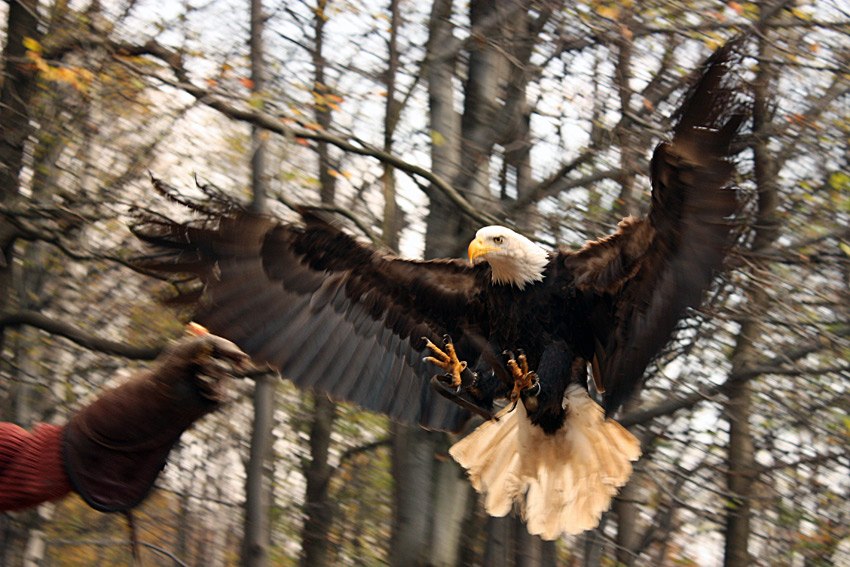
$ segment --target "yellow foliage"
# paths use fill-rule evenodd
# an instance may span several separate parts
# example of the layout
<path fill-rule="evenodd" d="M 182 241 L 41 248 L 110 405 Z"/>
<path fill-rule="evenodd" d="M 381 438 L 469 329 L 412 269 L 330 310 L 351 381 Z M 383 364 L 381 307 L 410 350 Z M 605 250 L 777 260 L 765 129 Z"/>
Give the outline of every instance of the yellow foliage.
<path fill-rule="evenodd" d="M 47 81 L 69 84 L 79 91 L 86 93 L 94 78 L 93 73 L 86 69 L 71 65 L 67 66 L 54 66 L 44 60 L 41 54 L 41 46 L 34 40 L 30 38 L 26 38 L 23 43 L 28 47 L 27 57 L 33 64 L 35 68 L 43 79 Z M 29 49 L 31 45 L 35 50 Z"/>
<path fill-rule="evenodd" d="M 619 8 L 614 6 L 600 6 L 596 8 L 597 14 L 602 17 L 608 19 L 614 20 L 618 19 L 619 15 Z"/>
<path fill-rule="evenodd" d="M 43 49 L 40 43 L 36 39 L 29 37 L 25 37 L 22 42 L 23 46 L 29 51 L 37 53 L 42 53 Z"/>

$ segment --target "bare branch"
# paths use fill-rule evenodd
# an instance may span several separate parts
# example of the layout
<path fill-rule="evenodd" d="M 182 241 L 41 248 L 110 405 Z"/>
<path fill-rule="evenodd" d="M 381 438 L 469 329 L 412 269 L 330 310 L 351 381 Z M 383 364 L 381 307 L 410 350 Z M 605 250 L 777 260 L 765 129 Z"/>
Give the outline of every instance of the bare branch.
<path fill-rule="evenodd" d="M 735 372 L 730 373 L 725 382 L 721 384 L 703 388 L 687 396 L 679 398 L 672 398 L 653 407 L 634 411 L 624 415 L 618 421 L 625 427 L 643 424 L 658 418 L 671 415 L 682 409 L 690 408 L 703 401 L 710 400 L 719 394 L 723 393 L 733 386 L 741 384 L 766 374 L 788 372 L 787 363 L 795 361 L 820 350 L 828 344 L 826 339 L 819 337 L 783 354 L 740 369 Z M 843 337 L 850 336 L 850 328 L 844 328 L 834 332 L 835 337 Z"/>
<path fill-rule="evenodd" d="M 116 355 L 131 359 L 142 360 L 153 360 L 158 356 L 165 344 L 153 346 L 136 346 L 101 338 L 82 331 L 75 325 L 53 319 L 36 311 L 24 310 L 0 315 L 0 329 L 25 325 L 31 326 L 65 338 L 85 348 L 108 354 Z"/>
<path fill-rule="evenodd" d="M 324 131 L 286 125 L 283 117 L 276 116 L 238 107 L 225 101 L 207 90 L 193 84 L 183 66 L 179 55 L 151 40 L 142 46 L 122 44 L 113 45 L 117 55 L 151 55 L 168 64 L 178 81 L 173 81 L 161 76 L 155 76 L 158 80 L 187 92 L 200 102 L 233 119 L 251 124 L 288 138 L 310 140 L 328 143 L 346 152 L 373 158 L 390 165 L 412 176 L 426 179 L 431 185 L 445 194 L 452 203 L 468 216 L 482 224 L 493 224 L 498 222 L 497 218 L 475 208 L 447 181 L 424 167 L 413 164 L 353 137 L 347 137 Z"/>

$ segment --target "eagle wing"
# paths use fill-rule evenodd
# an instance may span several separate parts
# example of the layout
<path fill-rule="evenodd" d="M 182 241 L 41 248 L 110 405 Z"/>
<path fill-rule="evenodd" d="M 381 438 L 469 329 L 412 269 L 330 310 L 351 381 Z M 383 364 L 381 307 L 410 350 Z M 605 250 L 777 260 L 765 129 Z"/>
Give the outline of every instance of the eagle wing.
<path fill-rule="evenodd" d="M 603 388 L 606 412 L 614 412 L 636 389 L 649 362 L 665 346 L 686 308 L 699 305 L 703 292 L 710 287 L 715 271 L 721 268 L 731 229 L 729 217 L 737 208 L 736 193 L 729 183 L 733 172 L 731 143 L 748 113 L 750 105 L 729 70 L 741 56 L 736 42 L 730 42 L 711 56 L 703 66 L 696 82 L 685 97 L 672 138 L 657 147 L 651 160 L 652 200 L 650 214 L 644 219 L 626 218 L 614 235 L 590 244 L 575 253 L 563 253 L 565 262 L 572 269 L 577 287 L 586 292 L 595 342 L 594 377 Z"/>
<path fill-rule="evenodd" d="M 460 356 L 473 360 L 478 356 L 468 349 L 477 341 L 466 339 L 481 310 L 475 298 L 483 284 L 482 269 L 454 260 L 414 261 L 383 253 L 361 243 L 318 215 L 305 210 L 303 225 L 284 224 L 273 218 L 233 208 L 225 212 L 207 210 L 203 219 L 181 224 L 162 217 L 144 217 L 133 230 L 151 246 L 151 253 L 137 262 L 146 271 L 187 275 L 196 285 L 176 299 L 202 305 L 194 318 L 215 334 L 228 338 L 259 362 L 267 362 L 300 387 L 323 391 L 336 398 L 347 400 L 406 422 L 417 422 L 431 429 L 456 430 L 467 418 L 466 411 L 435 393 L 428 382 L 436 367 L 422 361 L 426 354 L 423 336 L 437 343 L 445 333 L 453 337 Z"/>

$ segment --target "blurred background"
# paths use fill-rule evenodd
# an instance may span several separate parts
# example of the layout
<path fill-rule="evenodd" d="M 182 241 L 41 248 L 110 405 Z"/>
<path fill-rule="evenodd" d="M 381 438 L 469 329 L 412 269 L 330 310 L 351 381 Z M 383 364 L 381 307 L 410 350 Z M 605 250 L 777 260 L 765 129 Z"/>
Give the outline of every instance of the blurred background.
<path fill-rule="evenodd" d="M 489 518 L 447 449 L 457 437 L 405 426 L 270 377 L 233 384 L 231 403 L 186 433 L 136 518 L 146 566 L 296 565 L 486 566 L 850 566 L 850 363 L 850 145 L 850 6 L 843 0 L 714 1 L 404 0 L 80 0 L 6 0 L 1 4 L 0 170 L 0 418 L 30 428 L 37 422 L 63 423 L 71 412 L 147 363 L 180 331 L 188 313 L 161 305 L 169 286 L 135 271 L 127 261 L 141 249 L 128 230 L 133 208 L 170 209 L 150 185 L 149 172 L 186 195 L 197 195 L 195 179 L 291 220 L 293 204 L 308 203 L 332 209 L 358 235 L 409 257 L 463 256 L 474 230 L 495 220 L 517 227 L 547 246 L 575 247 L 612 232 L 623 215 L 644 213 L 649 205 L 648 158 L 667 132 L 690 73 L 718 46 L 741 32 L 753 35 L 749 56 L 740 70 L 755 101 L 752 134 L 740 142 L 736 246 L 705 303 L 682 323 L 673 342 L 649 369 L 642 393 L 619 416 L 642 440 L 644 457 L 597 530 L 547 543 L 528 535 L 519 517 Z M 76 497 L 34 510 L 0 515 L 0 567 L 126 565 L 131 560 L 124 517 L 95 513 Z"/>

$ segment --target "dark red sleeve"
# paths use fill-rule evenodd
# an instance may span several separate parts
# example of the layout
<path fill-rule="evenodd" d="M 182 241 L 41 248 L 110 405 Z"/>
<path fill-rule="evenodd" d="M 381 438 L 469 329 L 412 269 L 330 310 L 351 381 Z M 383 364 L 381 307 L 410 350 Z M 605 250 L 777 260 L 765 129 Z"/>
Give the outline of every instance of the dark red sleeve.
<path fill-rule="evenodd" d="M 65 427 L 43 424 L 37 425 L 31 433 L 12 423 L 0 423 L 0 511 L 16 510 L 29 507 L 65 496 L 72 488 L 65 470 L 62 455 L 62 443 Z"/>

